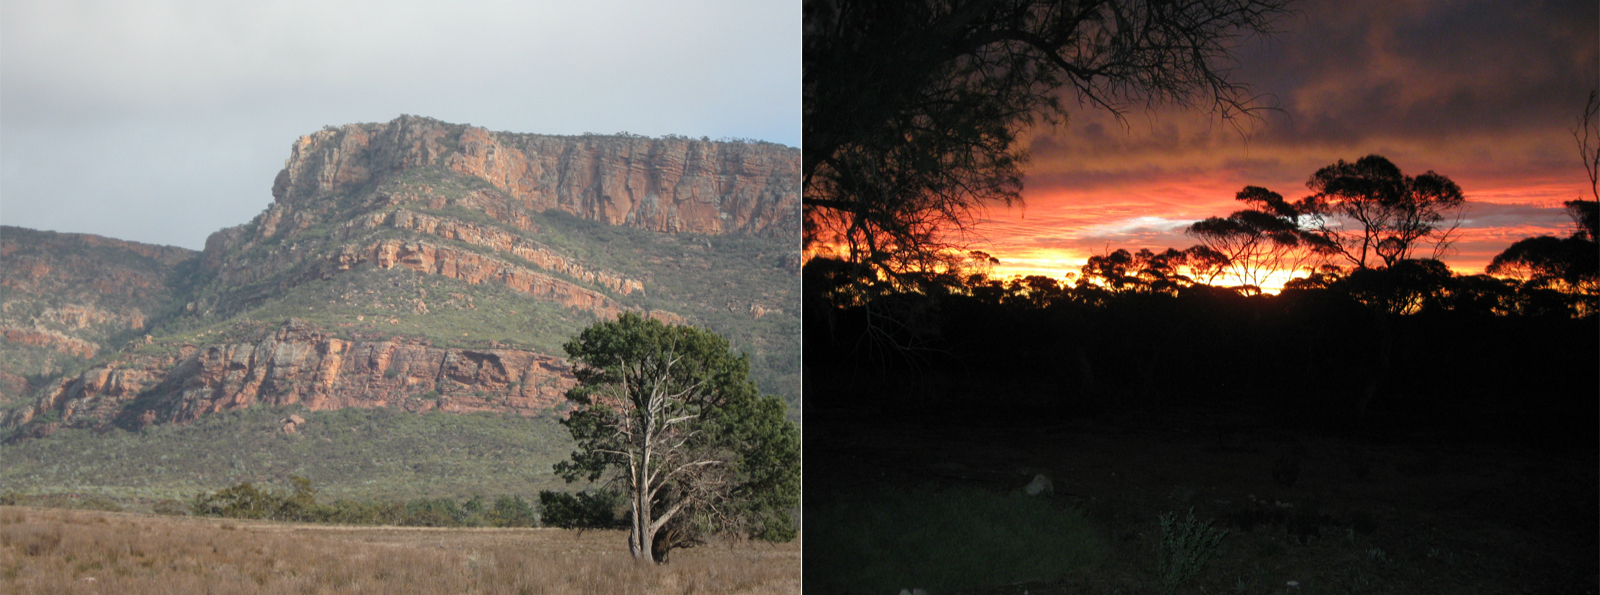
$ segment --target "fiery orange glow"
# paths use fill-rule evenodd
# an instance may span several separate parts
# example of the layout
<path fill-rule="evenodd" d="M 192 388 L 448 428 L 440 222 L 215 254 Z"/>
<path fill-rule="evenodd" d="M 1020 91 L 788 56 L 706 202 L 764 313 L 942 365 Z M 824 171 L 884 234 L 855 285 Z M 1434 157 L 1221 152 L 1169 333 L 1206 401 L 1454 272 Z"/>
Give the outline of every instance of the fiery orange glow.
<path fill-rule="evenodd" d="M 1190 176 L 1182 180 L 1130 183 L 1124 187 L 1075 189 L 1059 186 L 1025 190 L 1026 206 L 1015 208 L 993 207 L 973 230 L 981 240 L 973 246 L 1001 260 L 990 276 L 1001 279 L 1037 275 L 1064 280 L 1069 273 L 1077 274 L 1090 256 L 1107 254 L 1117 249 L 1162 251 L 1169 248 L 1184 250 L 1199 242 L 1184 232 L 1194 221 L 1213 216 L 1225 216 L 1240 207 L 1233 195 L 1248 183 L 1221 171 L 1213 177 Z M 1561 202 L 1581 197 L 1581 180 L 1527 180 L 1526 187 L 1483 180 L 1481 193 L 1462 181 L 1470 200 L 1459 227 L 1452 233 L 1453 243 L 1438 256 L 1454 273 L 1466 275 L 1481 274 L 1494 256 L 1519 239 L 1541 235 L 1567 236 L 1574 227 Z M 1262 290 L 1275 293 L 1290 278 L 1307 274 L 1280 271 L 1270 275 Z M 1414 256 L 1422 258 L 1432 257 L 1432 247 L 1423 247 Z M 1238 280 L 1217 279 L 1216 285 L 1237 284 Z"/>

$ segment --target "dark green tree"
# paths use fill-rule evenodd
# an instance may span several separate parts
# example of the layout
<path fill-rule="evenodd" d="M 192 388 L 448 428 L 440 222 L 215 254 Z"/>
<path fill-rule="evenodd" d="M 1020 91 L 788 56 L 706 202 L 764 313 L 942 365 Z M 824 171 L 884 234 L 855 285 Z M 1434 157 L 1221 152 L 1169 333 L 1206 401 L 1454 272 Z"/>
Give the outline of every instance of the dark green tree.
<path fill-rule="evenodd" d="M 629 548 L 635 558 L 664 562 L 671 549 L 696 545 L 710 533 L 729 532 L 752 538 L 777 541 L 792 539 L 797 534 L 790 512 L 799 504 L 799 430 L 785 418 L 785 405 L 776 397 L 761 395 L 748 377 L 748 357 L 731 354 L 726 340 L 712 332 L 690 326 L 668 325 L 630 312 L 587 328 L 564 346 L 579 383 L 566 396 L 577 407 L 564 422 L 579 446 L 569 459 L 556 465 L 555 471 L 569 481 L 602 479 L 619 486 L 628 499 L 630 514 Z"/>
<path fill-rule="evenodd" d="M 539 496 L 542 523 L 547 526 L 571 529 L 605 529 L 626 528 L 630 525 L 625 520 L 618 521 L 616 510 L 623 502 L 624 498 L 621 493 L 609 490 L 602 490 L 597 492 L 579 492 L 575 494 L 551 491 L 540 491 Z"/>

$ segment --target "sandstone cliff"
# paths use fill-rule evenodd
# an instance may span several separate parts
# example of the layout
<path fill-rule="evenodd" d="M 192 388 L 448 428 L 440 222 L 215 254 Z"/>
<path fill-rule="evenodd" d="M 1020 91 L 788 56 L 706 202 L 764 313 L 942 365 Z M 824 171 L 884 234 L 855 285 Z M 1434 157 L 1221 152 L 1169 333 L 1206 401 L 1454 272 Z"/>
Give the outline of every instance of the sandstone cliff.
<path fill-rule="evenodd" d="M 385 124 L 347 125 L 300 137 L 272 187 L 277 203 L 296 205 L 359 188 L 382 176 L 407 169 L 435 165 L 488 182 L 509 199 L 500 209 L 540 212 L 556 208 L 584 218 L 664 232 L 771 234 L 797 237 L 800 227 L 800 151 L 774 144 L 699 141 L 680 138 L 655 139 L 631 136 L 553 136 L 496 132 L 414 116 L 403 116 Z"/>
<path fill-rule="evenodd" d="M 625 295 L 644 290 L 644 280 L 583 264 L 528 237 L 539 232 L 533 221 L 541 212 L 558 211 L 601 222 L 659 232 L 752 235 L 797 239 L 800 225 L 799 151 L 775 144 L 591 135 L 570 137 L 502 133 L 404 115 L 388 123 L 333 127 L 297 139 L 271 190 L 275 201 L 249 224 L 220 231 L 208 238 L 202 264 L 223 283 L 236 289 L 259 284 L 255 294 L 272 293 L 367 261 L 383 265 L 383 259 L 362 257 L 395 244 L 377 240 L 381 230 L 396 230 L 486 248 L 490 254 L 478 259 L 434 242 L 426 251 L 446 256 L 443 262 L 472 261 L 489 268 L 470 282 L 497 282 L 609 318 L 621 308 L 585 290 L 586 285 Z M 337 233 L 326 233 L 329 224 L 338 225 Z M 553 277 L 532 269 L 560 274 Z"/>
<path fill-rule="evenodd" d="M 3 421 L 7 426 L 48 419 L 48 423 L 39 424 L 31 434 L 42 435 L 62 426 L 139 428 L 153 423 L 188 422 L 208 413 L 261 403 L 273 405 L 302 404 L 313 411 L 351 407 L 397 407 L 413 410 L 432 409 L 455 412 L 493 410 L 534 414 L 559 404 L 574 381 L 568 365 L 562 358 L 516 349 L 442 349 L 423 341 L 401 337 L 377 341 L 344 341 L 302 320 L 291 320 L 279 327 L 262 330 L 254 342 L 183 346 L 175 354 L 132 355 L 57 381 L 33 406 L 12 410 Z"/>

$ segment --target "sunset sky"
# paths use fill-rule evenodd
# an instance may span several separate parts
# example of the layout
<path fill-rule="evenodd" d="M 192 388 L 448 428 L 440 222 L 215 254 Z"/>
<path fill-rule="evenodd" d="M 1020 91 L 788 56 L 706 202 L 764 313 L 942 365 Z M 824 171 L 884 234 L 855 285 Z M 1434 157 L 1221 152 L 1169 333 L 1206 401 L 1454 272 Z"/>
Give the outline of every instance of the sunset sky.
<path fill-rule="evenodd" d="M 994 207 L 974 230 L 980 238 L 973 247 L 986 250 L 1002 261 L 995 275 L 1075 273 L 1088 256 L 1116 250 L 1186 248 L 1198 243 L 1183 232 L 1195 220 L 1239 210 L 1235 194 L 1246 185 L 1264 186 L 1293 201 L 1309 194 L 1304 182 L 1320 167 L 1374 153 L 1388 158 L 1408 176 L 1433 170 L 1459 183 L 1469 202 L 1460 240 L 1442 259 L 1459 273 L 1479 273 L 1497 253 L 1519 238 L 1543 234 L 1567 236 L 1573 228 L 1560 203 L 1592 195 L 1572 132 L 1589 91 L 1600 85 L 1600 8 L 1591 0 L 1513 2 L 1397 0 L 1303 3 L 1298 13 L 1278 21 L 1276 36 L 1245 39 L 1233 75 L 1263 96 L 1261 103 L 1282 108 L 1254 121 L 1239 121 L 1242 131 L 1209 115 L 1170 108 L 1128 110 L 1125 123 L 1087 107 L 1075 109 L 1067 126 L 1034 132 L 1023 207 Z"/>

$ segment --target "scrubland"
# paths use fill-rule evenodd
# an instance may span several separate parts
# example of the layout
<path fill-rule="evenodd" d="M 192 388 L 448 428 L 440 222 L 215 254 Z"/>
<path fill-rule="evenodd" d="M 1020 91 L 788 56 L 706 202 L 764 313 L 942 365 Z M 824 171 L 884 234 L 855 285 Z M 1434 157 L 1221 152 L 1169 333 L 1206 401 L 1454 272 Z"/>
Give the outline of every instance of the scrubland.
<path fill-rule="evenodd" d="M 311 593 L 519 594 L 598 593 L 637 594 L 708 593 L 771 594 L 800 592 L 800 541 L 777 545 L 755 542 L 723 543 L 674 552 L 671 563 L 659 566 L 631 561 L 621 532 L 550 529 L 452 529 L 336 526 L 255 522 L 209 518 L 163 517 L 95 511 L 0 506 L 0 593 L 97 594 L 240 593 L 244 594 Z"/>

